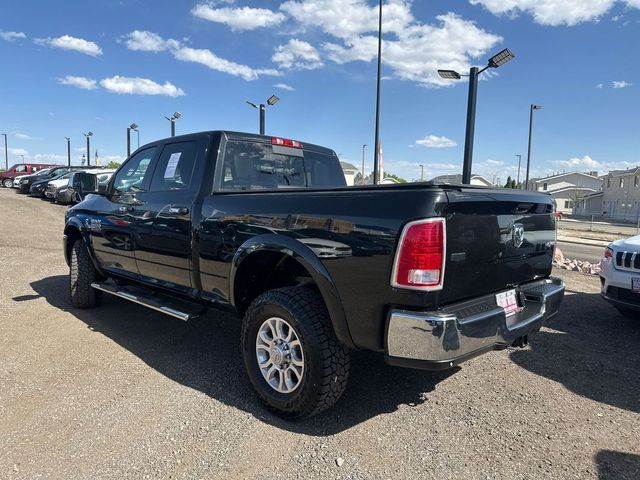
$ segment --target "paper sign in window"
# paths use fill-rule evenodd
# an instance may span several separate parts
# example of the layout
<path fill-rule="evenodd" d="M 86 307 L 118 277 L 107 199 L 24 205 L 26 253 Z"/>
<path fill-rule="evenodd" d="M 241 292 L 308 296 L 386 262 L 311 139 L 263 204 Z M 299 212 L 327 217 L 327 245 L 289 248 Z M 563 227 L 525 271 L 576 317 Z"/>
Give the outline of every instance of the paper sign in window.
<path fill-rule="evenodd" d="M 182 152 L 178 152 L 171 154 L 164 174 L 164 179 L 174 178 L 175 176 L 176 169 L 178 165 Z"/>

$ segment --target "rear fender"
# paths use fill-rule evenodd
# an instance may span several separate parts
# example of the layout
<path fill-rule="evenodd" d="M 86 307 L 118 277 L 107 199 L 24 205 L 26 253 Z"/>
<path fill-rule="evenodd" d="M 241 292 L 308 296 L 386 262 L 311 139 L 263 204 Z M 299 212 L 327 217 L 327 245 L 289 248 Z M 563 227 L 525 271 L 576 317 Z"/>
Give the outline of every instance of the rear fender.
<path fill-rule="evenodd" d="M 230 302 L 235 308 L 236 304 L 235 293 L 235 278 L 241 264 L 252 255 L 261 252 L 274 252 L 283 254 L 296 260 L 309 274 L 317 286 L 322 296 L 330 317 L 334 331 L 339 341 L 346 346 L 352 349 L 356 348 L 353 342 L 337 288 L 326 268 L 309 247 L 294 239 L 282 235 L 272 234 L 266 234 L 253 237 L 245 242 L 236 252 L 232 261 L 229 282 Z"/>

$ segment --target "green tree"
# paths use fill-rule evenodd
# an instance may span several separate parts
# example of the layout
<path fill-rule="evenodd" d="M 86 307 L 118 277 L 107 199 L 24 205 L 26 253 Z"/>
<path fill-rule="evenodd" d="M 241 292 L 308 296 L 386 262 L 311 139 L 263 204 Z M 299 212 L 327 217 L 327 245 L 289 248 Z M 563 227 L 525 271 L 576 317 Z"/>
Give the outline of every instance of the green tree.
<path fill-rule="evenodd" d="M 115 169 L 119 168 L 121 164 L 115 161 L 110 161 L 106 166 L 106 168 L 111 169 Z"/>
<path fill-rule="evenodd" d="M 400 183 L 407 183 L 407 180 L 403 178 L 388 172 L 384 174 L 385 178 L 391 178 L 399 182 Z"/>
<path fill-rule="evenodd" d="M 512 188 L 512 179 L 509 175 L 504 186 L 504 188 Z"/>

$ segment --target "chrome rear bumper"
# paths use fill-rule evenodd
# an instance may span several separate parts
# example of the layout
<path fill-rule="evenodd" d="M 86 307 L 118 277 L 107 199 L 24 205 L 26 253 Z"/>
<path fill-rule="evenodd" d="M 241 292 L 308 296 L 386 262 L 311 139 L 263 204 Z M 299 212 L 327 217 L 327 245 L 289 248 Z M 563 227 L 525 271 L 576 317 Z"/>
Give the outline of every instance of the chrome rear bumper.
<path fill-rule="evenodd" d="M 497 305 L 494 294 L 450 305 L 437 311 L 421 312 L 401 310 L 390 310 L 387 322 L 385 345 L 385 358 L 388 364 L 432 370 L 438 370 L 450 368 L 468 359 L 491 350 L 503 348 L 510 345 L 518 338 L 539 330 L 544 321 L 557 313 L 564 294 L 564 283 L 560 279 L 552 277 L 519 286 L 516 290 L 523 308 L 515 314 L 507 318 L 503 309 Z"/>

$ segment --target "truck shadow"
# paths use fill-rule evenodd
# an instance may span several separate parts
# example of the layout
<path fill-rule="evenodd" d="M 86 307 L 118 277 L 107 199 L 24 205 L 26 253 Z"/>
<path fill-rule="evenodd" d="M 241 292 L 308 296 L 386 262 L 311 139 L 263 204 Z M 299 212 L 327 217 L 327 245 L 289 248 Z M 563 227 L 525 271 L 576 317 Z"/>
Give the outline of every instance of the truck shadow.
<path fill-rule="evenodd" d="M 597 294 L 574 293 L 568 290 L 563 301 L 559 314 L 549 321 L 546 329 L 530 337 L 530 349 L 512 351 L 511 358 L 515 363 L 532 372 L 558 382 L 571 391 L 595 401 L 634 412 L 640 413 L 640 356 L 638 348 L 640 341 L 640 315 L 635 319 L 625 318 Z"/>
<path fill-rule="evenodd" d="M 595 462 L 597 466 L 599 480 L 635 480 L 640 478 L 640 455 L 609 450 L 600 450 L 595 457 Z"/>
<path fill-rule="evenodd" d="M 400 405 L 415 406 L 426 401 L 439 382 L 456 373 L 457 369 L 434 373 L 390 367 L 384 364 L 381 355 L 365 352 L 355 352 L 352 358 L 351 375 L 346 393 L 337 405 L 328 412 L 298 423 L 284 421 L 268 412 L 260 402 L 244 373 L 244 366 L 240 348 L 240 322 L 234 315 L 217 312 L 211 312 L 195 321 L 187 323 L 104 294 L 101 308 L 82 310 L 73 308 L 68 299 L 68 276 L 53 276 L 32 283 L 31 286 L 38 296 L 43 297 L 54 307 L 71 313 L 93 331 L 104 335 L 137 356 L 148 365 L 167 377 L 183 385 L 200 391 L 231 406 L 247 411 L 261 420 L 283 429 L 315 436 L 333 435 L 378 415 L 395 411 Z M 33 298 L 25 298 L 14 298 L 15 301 L 26 301 Z"/>

